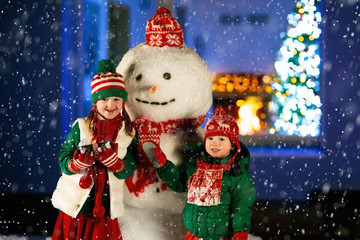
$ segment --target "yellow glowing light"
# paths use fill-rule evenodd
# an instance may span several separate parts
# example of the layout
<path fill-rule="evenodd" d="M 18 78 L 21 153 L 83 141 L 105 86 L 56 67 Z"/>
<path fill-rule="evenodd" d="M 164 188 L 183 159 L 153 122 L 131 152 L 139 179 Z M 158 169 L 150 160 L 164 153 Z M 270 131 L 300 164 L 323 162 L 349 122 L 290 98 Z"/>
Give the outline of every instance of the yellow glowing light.
<path fill-rule="evenodd" d="M 298 82 L 297 81 L 297 79 L 295 78 L 291 78 L 291 82 L 294 83 Z"/>
<path fill-rule="evenodd" d="M 299 10 L 300 15 L 301 14 L 304 13 L 304 9 L 302 8 L 300 9 Z"/>
<path fill-rule="evenodd" d="M 298 38 L 300 42 L 303 42 L 304 41 L 304 37 L 303 36 L 299 36 Z"/>
<path fill-rule="evenodd" d="M 252 126 L 255 131 L 259 131 L 261 129 L 260 122 L 259 118 L 256 116 L 254 117 L 252 117 L 251 120 Z"/>
<path fill-rule="evenodd" d="M 221 77 L 218 81 L 221 85 L 222 83 L 222 85 L 227 83 L 229 79 L 226 77 Z"/>
<path fill-rule="evenodd" d="M 236 103 L 237 106 L 240 107 L 244 105 L 245 103 L 245 101 L 243 100 L 237 100 Z"/>
<path fill-rule="evenodd" d="M 226 88 L 227 92 L 233 92 L 234 88 L 234 87 L 233 83 L 228 82 L 227 84 L 226 82 Z"/>
<path fill-rule="evenodd" d="M 270 86 L 266 86 L 265 89 L 265 90 L 267 93 L 271 93 L 273 90 L 274 89 Z"/>
<path fill-rule="evenodd" d="M 261 92 L 266 91 L 270 94 L 272 92 L 270 84 L 274 81 L 282 81 L 271 76 L 267 75 L 260 77 L 256 75 L 233 75 L 227 74 L 225 75 L 212 75 L 213 91 L 216 92 L 234 92 L 234 91 L 242 93 L 248 91 L 256 92 Z"/>
<path fill-rule="evenodd" d="M 276 77 L 275 76 L 274 81 L 279 83 L 282 82 L 281 79 L 280 79 Z"/>
<path fill-rule="evenodd" d="M 263 105 L 263 103 L 257 100 L 258 99 L 254 97 L 250 97 L 245 100 L 238 100 L 236 103 L 240 108 L 238 112 L 239 118 L 237 121 L 240 129 L 240 134 L 245 135 L 253 134 L 255 132 L 260 130 L 261 128 L 260 120 L 257 116 L 257 112 Z"/>
<path fill-rule="evenodd" d="M 225 92 L 225 86 L 223 85 L 219 85 L 218 87 L 218 91 L 221 92 Z"/>
<path fill-rule="evenodd" d="M 311 34 L 309 37 L 309 40 L 313 41 L 314 39 L 314 38 Z"/>
<path fill-rule="evenodd" d="M 272 101 L 270 101 L 268 105 L 270 109 L 273 109 L 274 105 L 274 102 Z"/>
<path fill-rule="evenodd" d="M 213 91 L 217 91 L 217 87 L 218 88 L 216 83 L 213 83 L 212 85 L 212 89 Z"/>
<path fill-rule="evenodd" d="M 262 77 L 264 78 L 262 79 L 265 84 L 270 84 L 272 79 L 270 76 L 266 75 Z"/>

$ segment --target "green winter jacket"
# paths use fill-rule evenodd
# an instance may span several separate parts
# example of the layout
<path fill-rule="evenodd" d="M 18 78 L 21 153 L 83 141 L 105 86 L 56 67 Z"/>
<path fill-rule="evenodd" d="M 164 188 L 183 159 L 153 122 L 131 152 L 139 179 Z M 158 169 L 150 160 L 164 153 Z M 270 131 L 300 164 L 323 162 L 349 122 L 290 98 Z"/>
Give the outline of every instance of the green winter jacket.
<path fill-rule="evenodd" d="M 212 240 L 224 238 L 231 238 L 235 232 L 249 232 L 251 224 L 252 207 L 256 197 L 256 191 L 250 174 L 247 169 L 250 161 L 250 155 L 248 150 L 245 145 L 241 143 L 241 151 L 236 157 L 234 163 L 236 164 L 229 170 L 223 172 L 220 199 L 220 204 L 211 206 L 200 206 L 187 202 L 182 213 L 184 224 L 187 230 L 199 238 L 206 240 Z M 158 175 L 167 186 L 173 190 L 179 192 L 187 192 L 187 180 L 197 171 L 197 160 L 200 156 L 204 162 L 212 164 L 226 164 L 228 159 L 232 157 L 234 153 L 232 153 L 227 157 L 220 159 L 213 158 L 206 153 L 203 145 L 200 145 L 195 148 L 187 148 L 185 156 L 189 159 L 179 170 L 170 160 L 162 167 L 157 169 Z"/>

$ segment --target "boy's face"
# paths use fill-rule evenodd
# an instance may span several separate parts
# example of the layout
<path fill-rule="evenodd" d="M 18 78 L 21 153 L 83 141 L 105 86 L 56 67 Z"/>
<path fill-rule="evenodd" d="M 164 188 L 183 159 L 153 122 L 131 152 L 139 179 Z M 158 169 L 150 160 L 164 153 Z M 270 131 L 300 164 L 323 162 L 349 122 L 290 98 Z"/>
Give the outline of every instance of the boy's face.
<path fill-rule="evenodd" d="M 211 136 L 213 137 L 208 137 L 205 142 L 205 148 L 208 154 L 215 158 L 223 158 L 229 155 L 232 146 L 231 142 L 228 137 L 222 136 Z"/>
<path fill-rule="evenodd" d="M 107 97 L 109 98 L 102 99 L 97 101 L 95 104 L 99 113 L 106 119 L 110 120 L 115 118 L 121 111 L 123 104 L 123 99 L 119 97 Z"/>

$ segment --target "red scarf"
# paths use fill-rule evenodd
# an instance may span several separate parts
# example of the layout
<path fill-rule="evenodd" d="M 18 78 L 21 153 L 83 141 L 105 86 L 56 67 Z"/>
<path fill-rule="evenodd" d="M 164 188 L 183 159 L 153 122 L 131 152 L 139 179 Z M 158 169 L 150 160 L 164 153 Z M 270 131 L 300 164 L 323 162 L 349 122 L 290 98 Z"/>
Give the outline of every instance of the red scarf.
<path fill-rule="evenodd" d="M 234 161 L 234 157 L 230 158 L 226 164 L 209 164 L 203 161 L 202 157 L 197 158 L 197 169 L 195 173 L 189 178 L 187 182 L 188 190 L 188 194 L 187 202 L 195 204 L 199 206 L 211 206 L 220 204 L 221 190 L 223 172 L 231 169 L 231 165 Z"/>
<path fill-rule="evenodd" d="M 160 146 L 160 136 L 164 133 L 169 134 L 173 134 L 180 130 L 191 129 L 196 129 L 202 125 L 206 118 L 206 115 L 200 115 L 199 117 L 193 118 L 180 119 L 170 120 L 162 122 L 152 122 L 149 119 L 142 117 L 133 122 L 138 135 L 138 165 L 137 169 L 131 177 L 125 180 L 125 182 L 130 192 L 130 193 L 134 193 L 136 197 L 139 197 L 139 194 L 144 192 L 146 187 L 156 182 L 156 169 L 149 160 L 146 155 L 142 147 L 143 142 L 151 141 Z M 151 122 L 152 129 L 145 131 L 140 127 L 141 124 L 146 122 Z M 161 190 L 164 191 L 168 188 L 162 182 Z"/>
<path fill-rule="evenodd" d="M 100 162 L 96 162 L 96 164 L 90 167 L 87 171 L 81 178 L 79 184 L 82 188 L 86 189 L 91 186 L 92 181 L 94 181 L 95 189 L 95 194 L 94 199 L 95 205 L 93 209 L 93 215 L 96 217 L 101 217 L 105 214 L 105 209 L 102 205 L 102 195 L 104 190 L 106 179 L 106 167 L 102 164 Z M 115 141 L 118 133 L 121 128 L 123 120 L 121 114 L 119 114 L 113 119 L 109 120 L 103 119 L 99 119 L 99 115 L 97 112 L 96 114 L 94 123 L 95 127 L 94 135 L 92 139 L 93 152 L 97 151 L 99 144 L 110 141 Z M 114 150 L 117 151 L 117 149 Z"/>

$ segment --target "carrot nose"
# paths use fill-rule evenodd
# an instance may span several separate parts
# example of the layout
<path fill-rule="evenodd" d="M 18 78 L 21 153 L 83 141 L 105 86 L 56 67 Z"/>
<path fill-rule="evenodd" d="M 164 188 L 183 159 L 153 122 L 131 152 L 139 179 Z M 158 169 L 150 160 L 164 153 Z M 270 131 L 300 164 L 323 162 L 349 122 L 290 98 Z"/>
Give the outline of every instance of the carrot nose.
<path fill-rule="evenodd" d="M 151 93 L 155 93 L 157 89 L 157 86 L 155 85 L 153 86 L 149 89 L 150 94 Z"/>

